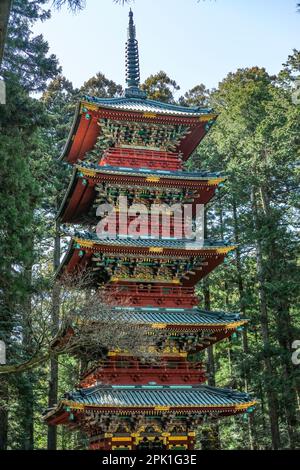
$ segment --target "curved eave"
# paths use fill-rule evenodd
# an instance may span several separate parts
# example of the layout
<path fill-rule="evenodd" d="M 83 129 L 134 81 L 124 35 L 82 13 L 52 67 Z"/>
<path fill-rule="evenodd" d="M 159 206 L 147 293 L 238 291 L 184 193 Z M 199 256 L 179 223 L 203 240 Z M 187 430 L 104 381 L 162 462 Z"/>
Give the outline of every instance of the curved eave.
<path fill-rule="evenodd" d="M 108 175 L 112 175 L 126 177 L 133 177 L 144 178 L 146 182 L 161 182 L 170 180 L 173 182 L 178 180 L 181 184 L 191 181 L 195 183 L 198 183 L 202 181 L 207 181 L 211 185 L 216 185 L 226 180 L 226 176 L 221 176 L 220 173 L 200 172 L 176 171 L 171 170 L 167 171 L 163 170 L 155 170 L 142 168 L 138 169 L 115 167 L 107 165 L 105 166 L 93 165 L 86 163 L 82 163 L 75 166 L 85 177 L 96 177 L 99 175 L 103 176 Z"/>
<path fill-rule="evenodd" d="M 65 401 L 61 404 L 67 406 L 74 410 L 97 409 L 103 409 L 104 411 L 115 410 L 125 410 L 129 408 L 128 412 L 129 411 L 134 410 L 143 410 L 156 411 L 162 413 L 166 411 L 176 411 L 180 412 L 189 411 L 197 411 L 201 412 L 203 411 L 218 410 L 223 411 L 228 410 L 244 412 L 250 407 L 255 405 L 257 401 L 250 401 L 239 404 L 239 403 L 227 405 L 213 405 L 215 404 L 175 406 L 161 405 L 154 406 L 140 405 L 129 404 L 127 405 L 120 405 L 116 406 L 112 405 L 96 405 L 98 404 L 85 405 L 78 403 L 69 401 Z"/>
<path fill-rule="evenodd" d="M 246 324 L 248 320 L 242 320 L 234 322 L 210 323 L 205 324 L 200 321 L 197 323 L 186 322 L 178 323 L 173 322 L 165 323 L 162 322 L 154 323 L 143 321 L 131 321 L 137 326 L 149 327 L 156 330 L 165 331 L 167 336 L 175 336 L 183 334 L 195 334 L 199 332 L 203 332 L 205 336 L 200 339 L 198 343 L 194 345 L 194 348 L 187 352 L 182 351 L 178 351 L 176 355 L 185 354 L 187 356 L 196 352 L 203 351 L 209 347 L 229 337 L 240 327 Z"/>
<path fill-rule="evenodd" d="M 91 150 L 94 146 L 99 133 L 98 121 L 100 117 L 121 120 L 127 120 L 143 122 L 156 123 L 186 124 L 191 126 L 191 133 L 182 140 L 178 148 L 182 153 L 185 160 L 187 159 L 199 144 L 206 133 L 205 125 L 209 121 L 215 121 L 218 116 L 214 113 L 200 113 L 194 117 L 189 114 L 183 115 L 137 111 L 133 110 L 120 109 L 99 104 L 91 103 L 86 101 L 82 101 L 78 103 L 73 122 L 68 138 L 60 159 L 64 159 L 73 164 L 79 160 L 83 160 L 86 153 Z M 88 119 L 85 118 L 88 113 Z"/>
<path fill-rule="evenodd" d="M 163 322 L 153 323 L 150 324 L 151 327 L 157 329 L 165 329 L 175 331 L 173 332 L 180 331 L 178 332 L 187 331 L 200 331 L 204 330 L 215 331 L 233 331 L 237 328 L 246 324 L 248 320 L 242 320 L 237 322 L 229 323 L 224 322 L 222 323 L 204 323 L 198 322 L 200 323 L 188 323 L 190 322 L 182 323 L 178 323 L 174 322 L 166 323 Z M 151 322 L 141 321 L 134 324 L 138 325 L 146 326 Z"/>
<path fill-rule="evenodd" d="M 155 415 L 159 416 L 169 414 L 183 415 L 187 413 L 204 414 L 214 412 L 220 417 L 223 416 L 229 416 L 247 412 L 250 407 L 257 405 L 257 401 L 250 401 L 242 404 L 224 405 L 209 405 L 173 406 L 148 406 L 128 405 L 122 406 L 106 405 L 84 405 L 77 403 L 66 401 L 60 403 L 60 408 L 51 411 L 42 417 L 49 425 L 72 424 L 69 420 L 71 413 L 64 410 L 65 407 L 69 407 L 73 413 L 77 411 L 80 415 L 88 411 L 94 411 L 100 413 L 114 413 L 122 415 L 131 415 L 135 412 L 141 412 L 147 414 Z"/>
<path fill-rule="evenodd" d="M 72 258 L 74 253 L 73 244 L 72 239 L 71 242 L 70 242 L 67 250 L 63 257 L 59 267 L 58 268 L 54 274 L 54 278 L 58 278 L 63 273 L 64 269 Z"/>
<path fill-rule="evenodd" d="M 159 258 L 162 254 L 172 257 L 183 257 L 203 256 L 209 263 L 194 274 L 189 275 L 188 279 L 182 280 L 181 285 L 186 286 L 193 286 L 201 279 L 211 272 L 215 268 L 222 263 L 227 253 L 235 249 L 235 246 L 218 246 L 210 247 L 206 246 L 194 249 L 190 248 L 187 249 L 183 247 L 179 249 L 171 246 L 163 247 L 155 245 L 161 240 L 151 240 L 152 246 L 136 246 L 133 244 L 125 244 L 123 240 L 117 240 L 120 242 L 114 244 L 115 240 L 90 240 L 74 237 L 71 241 L 69 248 L 55 276 L 60 276 L 66 273 L 72 273 L 75 268 L 84 269 L 89 268 L 92 264 L 92 257 L 94 253 L 125 254 L 131 254 L 145 256 L 152 254 Z M 118 283 L 125 280 L 113 277 L 107 282 Z M 174 284 L 170 280 L 167 284 Z M 180 282 L 176 280 L 176 285 Z"/>
<path fill-rule="evenodd" d="M 170 386 L 101 386 L 97 385 L 71 394 L 68 399 L 64 399 L 53 409 L 48 411 L 44 416 L 45 421 L 55 424 L 61 424 L 68 421 L 69 414 L 77 412 L 81 414 L 89 410 L 101 413 L 112 412 L 123 414 L 129 414 L 135 411 L 139 411 L 158 415 L 168 413 L 175 413 L 179 415 L 185 412 L 204 413 L 208 413 L 214 411 L 220 414 L 229 414 L 242 413 L 248 410 L 256 404 L 255 400 L 251 399 L 249 395 L 242 393 L 226 389 L 219 389 L 205 385 L 191 386 L 180 386 L 176 385 Z"/>
<path fill-rule="evenodd" d="M 78 165 L 74 169 L 71 180 L 56 217 L 64 223 L 71 222 L 76 223 L 81 222 L 92 206 L 96 196 L 95 185 L 103 182 L 107 182 L 112 185 L 120 183 L 129 187 L 137 185 L 146 187 L 150 184 L 156 187 L 179 188 L 192 188 L 198 190 L 198 197 L 193 204 L 207 204 L 212 198 L 218 185 L 224 181 L 225 177 L 217 177 L 208 175 L 204 177 L 200 176 L 198 178 L 194 175 L 181 176 L 169 174 L 161 174 L 138 172 L 123 171 L 116 169 L 101 169 L 101 166 L 97 169 L 88 168 Z"/>
<path fill-rule="evenodd" d="M 66 142 L 59 160 L 64 160 L 65 158 L 68 162 L 68 155 L 74 139 L 80 123 L 81 117 L 81 103 L 79 102 L 76 107 L 76 108 L 71 128 Z"/>
<path fill-rule="evenodd" d="M 138 97 L 126 97 L 126 96 L 114 98 L 100 98 L 88 95 L 83 96 L 85 102 L 90 104 L 119 110 L 133 111 L 139 111 L 153 113 L 194 117 L 198 117 L 209 114 L 213 112 L 212 108 L 202 107 L 188 107 L 180 105 L 167 103 L 147 98 L 146 96 L 142 98 Z"/>
<path fill-rule="evenodd" d="M 248 320 L 241 320 L 232 322 L 224 320 L 223 322 L 207 323 L 201 321 L 201 317 L 198 319 L 192 318 L 190 322 L 183 318 L 181 322 L 170 319 L 168 322 L 164 322 L 163 314 L 162 318 L 155 323 L 151 323 L 151 321 L 147 321 L 147 319 L 139 320 L 137 316 L 130 322 L 133 323 L 137 326 L 150 327 L 155 330 L 166 331 L 167 335 L 173 335 L 175 336 L 183 334 L 194 334 L 199 332 L 203 332 L 205 336 L 199 340 L 198 344 L 195 344 L 194 350 L 190 350 L 188 354 L 195 352 L 200 352 L 232 335 L 240 327 L 247 324 Z M 124 320 L 129 323 L 128 318 Z"/>
<path fill-rule="evenodd" d="M 83 238 L 79 235 L 73 238 L 74 242 L 84 248 L 100 251 L 104 250 L 108 248 L 110 251 L 121 252 L 125 251 L 128 252 L 132 251 L 133 253 L 138 252 L 142 254 L 156 253 L 159 254 L 174 255 L 189 256 L 205 254 L 216 255 L 224 255 L 235 249 L 236 245 L 226 245 L 222 244 L 218 245 L 200 244 L 196 242 L 187 240 L 172 239 L 160 238 L 162 239 L 140 238 L 136 239 L 127 237 L 121 237 L 114 239 L 100 239 L 92 234 L 91 238 Z"/>
<path fill-rule="evenodd" d="M 77 184 L 78 176 L 78 172 L 76 168 L 75 167 L 68 186 L 63 199 L 56 215 L 56 219 L 60 220 L 61 218 L 63 223 L 64 222 L 63 218 L 63 214 L 70 199 L 71 199 Z"/>
<path fill-rule="evenodd" d="M 151 325 L 152 328 L 178 330 L 188 329 L 217 331 L 220 330 L 233 330 L 247 323 L 247 320 L 241 319 L 239 314 L 232 314 L 202 310 L 196 307 L 192 308 L 164 308 L 142 307 L 115 307 L 114 311 L 121 316 L 121 319 L 128 323 L 133 323 L 139 325 Z"/>

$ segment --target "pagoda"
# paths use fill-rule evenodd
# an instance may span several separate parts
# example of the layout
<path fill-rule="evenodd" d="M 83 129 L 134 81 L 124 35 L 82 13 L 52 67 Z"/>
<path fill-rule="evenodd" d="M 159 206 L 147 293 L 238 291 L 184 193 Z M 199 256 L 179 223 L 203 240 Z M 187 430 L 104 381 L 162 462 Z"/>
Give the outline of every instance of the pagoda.
<path fill-rule="evenodd" d="M 199 302 L 195 293 L 195 285 L 220 264 L 235 246 L 206 239 L 202 242 L 178 234 L 183 225 L 183 217 L 171 211 L 169 226 L 147 214 L 138 228 L 139 236 L 132 236 L 128 229 L 135 216 L 121 213 L 120 197 L 126 197 L 130 207 L 140 203 L 148 209 L 154 204 L 179 205 L 191 204 L 194 219 L 197 205 L 206 205 L 225 178 L 218 173 L 185 171 L 184 164 L 217 119 L 217 115 L 210 109 L 199 107 L 187 107 L 151 100 L 140 87 L 138 44 L 131 9 L 129 16 L 128 39 L 126 45 L 126 77 L 127 87 L 123 96 L 112 98 L 85 97 L 78 105 L 70 134 L 61 158 L 74 167 L 73 175 L 58 214 L 60 222 L 90 227 L 74 236 L 59 269 L 58 275 L 76 273 L 81 267 L 90 271 L 92 288 L 104 290 L 113 303 L 111 311 L 124 312 L 124 320 L 160 332 L 160 347 L 155 345 L 159 355 L 155 362 L 142 360 L 129 351 L 111 350 L 83 373 L 77 390 L 66 394 L 57 405 L 45 412 L 44 419 L 50 425 L 65 425 L 73 429 L 79 429 L 87 435 L 90 449 L 112 450 L 165 449 L 194 449 L 197 428 L 208 418 L 213 419 L 253 411 L 255 402 L 245 393 L 207 386 L 204 364 L 199 359 L 201 351 L 230 336 L 246 323 L 238 314 L 206 311 L 198 307 Z M 96 216 L 96 208 L 106 202 L 117 209 L 116 237 L 108 231 L 105 236 L 100 236 L 95 227 L 100 218 Z"/>

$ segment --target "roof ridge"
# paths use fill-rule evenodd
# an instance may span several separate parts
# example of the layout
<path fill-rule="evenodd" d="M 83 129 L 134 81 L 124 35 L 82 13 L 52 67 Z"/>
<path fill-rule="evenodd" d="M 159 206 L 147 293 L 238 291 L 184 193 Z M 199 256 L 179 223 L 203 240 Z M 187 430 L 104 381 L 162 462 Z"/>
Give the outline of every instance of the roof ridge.
<path fill-rule="evenodd" d="M 224 387 L 215 387 L 205 384 L 190 384 L 187 386 L 180 384 L 171 384 L 167 385 L 163 384 L 146 384 L 142 385 L 138 384 L 137 385 L 129 384 L 112 385 L 110 384 L 99 383 L 90 387 L 83 388 L 79 388 L 69 393 L 65 394 L 64 398 L 70 399 L 73 395 L 75 397 L 79 395 L 83 397 L 85 396 L 89 396 L 102 390 L 111 390 L 109 391 L 125 390 L 146 391 L 144 392 L 156 391 L 156 390 L 161 392 L 175 390 L 183 390 L 192 392 L 196 390 L 201 391 L 206 391 L 218 395 L 237 397 L 250 397 L 248 393 Z"/>
<path fill-rule="evenodd" d="M 166 177 L 176 175 L 180 175 L 188 177 L 191 176 L 199 177 L 218 178 L 222 178 L 226 177 L 226 173 L 219 171 L 220 172 L 205 170 L 194 171 L 178 170 L 158 170 L 147 168 L 135 168 L 106 165 L 101 165 L 86 161 L 81 161 L 76 164 L 77 169 L 82 168 L 92 169 L 97 171 L 116 171 L 130 173 L 139 173 L 148 176 L 152 174 L 166 175 Z"/>
<path fill-rule="evenodd" d="M 189 107 L 181 105 L 174 103 L 168 103 L 147 98 L 122 96 L 112 97 L 103 98 L 89 95 L 82 95 L 83 100 L 94 103 L 105 104 L 109 105 L 118 104 L 135 103 L 137 104 L 157 106 L 159 108 L 167 110 L 172 110 L 188 114 L 207 114 L 214 113 L 213 108 L 203 107 Z"/>
<path fill-rule="evenodd" d="M 165 242 L 169 242 L 177 244 L 181 244 L 193 242 L 198 246 L 196 238 L 185 238 L 177 239 L 179 238 L 165 237 L 153 238 L 150 236 L 144 236 L 136 237 L 128 235 L 120 235 L 118 234 L 113 238 L 108 237 L 104 239 L 99 238 L 95 232 L 84 231 L 75 231 L 74 236 L 85 240 L 89 240 L 103 242 L 109 241 L 116 242 L 145 242 L 146 245 L 148 242 L 154 245 L 158 242 L 160 243 Z M 206 239 L 200 244 L 204 247 L 228 247 L 235 246 L 228 242 L 222 240 Z"/>

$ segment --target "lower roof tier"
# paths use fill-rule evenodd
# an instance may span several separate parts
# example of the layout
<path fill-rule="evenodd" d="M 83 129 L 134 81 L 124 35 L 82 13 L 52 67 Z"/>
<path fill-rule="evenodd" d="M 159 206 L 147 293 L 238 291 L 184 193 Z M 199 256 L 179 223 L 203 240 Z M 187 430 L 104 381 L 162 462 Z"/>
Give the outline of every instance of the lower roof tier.
<path fill-rule="evenodd" d="M 241 320 L 239 313 L 234 313 L 214 312 L 202 310 L 196 307 L 192 308 L 161 308 L 143 307 L 139 308 L 131 307 L 114 307 L 115 312 L 120 312 L 122 318 L 125 322 L 145 325 L 146 324 L 154 325 L 161 328 L 176 328 L 193 327 L 199 330 L 206 329 L 211 330 L 225 329 L 227 330 L 236 328 L 246 323 L 248 320 Z"/>
<path fill-rule="evenodd" d="M 121 324 L 139 326 L 149 328 L 156 330 L 157 334 L 153 336 L 153 349 L 161 354 L 176 353 L 186 356 L 203 350 L 224 339 L 229 337 L 238 330 L 242 329 L 247 322 L 245 319 L 241 319 L 239 314 L 228 314 L 221 312 L 212 312 L 201 310 L 196 307 L 191 309 L 159 308 L 143 307 L 145 308 L 123 307 L 114 307 L 111 313 L 111 319 Z"/>
<path fill-rule="evenodd" d="M 240 318 L 239 313 L 234 313 L 214 312 L 202 310 L 196 307 L 192 308 L 167 308 L 115 306 L 112 304 L 109 308 L 109 321 L 106 314 L 94 321 L 93 328 L 106 328 L 107 322 L 120 326 L 126 325 L 126 327 L 130 329 L 134 328 L 136 334 L 143 328 L 143 335 L 149 335 L 148 342 L 149 352 L 156 355 L 162 359 L 166 355 L 172 355 L 176 358 L 188 357 L 194 353 L 202 351 L 241 330 L 247 324 L 248 320 Z M 126 349 L 118 349 L 108 351 L 108 357 L 122 358 L 126 356 L 129 357 L 132 355 L 131 351 Z M 76 329 L 71 328 L 67 332 L 67 336 L 62 335 L 60 341 L 68 340 L 70 334 L 76 336 Z M 100 296 L 100 302 L 104 301 Z M 105 301 L 109 304 L 109 299 Z"/>
<path fill-rule="evenodd" d="M 135 334 L 142 330 L 142 336 L 147 335 L 149 352 L 156 360 L 170 354 L 175 358 L 179 359 L 184 357 L 186 358 L 195 353 L 202 351 L 216 343 L 230 336 L 237 331 L 241 330 L 248 320 L 240 319 L 239 314 L 226 314 L 222 312 L 214 312 L 204 311 L 197 308 L 184 309 L 166 308 L 156 308 L 146 307 L 142 308 L 126 307 L 115 307 L 113 306 L 109 308 L 109 318 L 107 319 L 106 314 L 93 322 L 92 326 L 93 330 L 97 329 L 107 328 L 107 322 L 115 325 L 119 328 L 124 325 L 130 329 L 134 329 Z M 129 349 L 118 349 L 108 351 L 107 356 L 111 358 L 131 357 L 132 353 Z M 76 335 L 76 328 L 68 331 L 68 335 Z M 61 340 L 64 341 L 64 335 Z"/>
<path fill-rule="evenodd" d="M 174 203 L 176 202 L 175 193 L 179 191 L 185 193 L 193 192 L 193 204 L 206 204 L 214 195 L 219 184 L 223 182 L 225 178 L 219 175 L 221 173 L 199 172 L 167 171 L 125 168 L 108 166 L 101 166 L 83 163 L 75 167 L 72 178 L 58 213 L 57 217 L 63 222 L 81 223 L 96 216 L 96 209 L 92 214 L 93 206 L 97 198 L 97 189 L 100 185 L 106 191 L 116 188 L 122 193 L 122 190 L 126 194 L 135 188 L 140 188 L 141 191 L 148 188 L 158 192 L 167 191 L 174 193 Z"/>
<path fill-rule="evenodd" d="M 194 286 L 197 282 L 208 274 L 217 266 L 222 263 L 227 253 L 235 249 L 235 247 L 222 243 L 206 241 L 203 243 L 187 239 L 161 239 L 128 237 L 108 238 L 97 238 L 97 234 L 84 233 L 73 238 L 58 271 L 58 275 L 69 275 L 79 270 L 90 270 L 93 274 L 91 281 L 95 286 L 111 282 L 116 283 L 125 281 L 139 283 L 159 282 L 171 285 Z"/>
<path fill-rule="evenodd" d="M 99 385 L 65 394 L 63 398 L 55 408 L 48 409 L 43 418 L 50 424 L 60 424 L 67 423 L 69 417 L 72 412 L 86 413 L 90 410 L 102 413 L 113 412 L 125 415 L 137 412 L 156 414 L 179 413 L 207 413 L 214 411 L 224 414 L 232 414 L 242 412 L 252 411 L 256 402 L 248 394 L 228 389 L 211 387 L 204 385 L 150 385 Z"/>

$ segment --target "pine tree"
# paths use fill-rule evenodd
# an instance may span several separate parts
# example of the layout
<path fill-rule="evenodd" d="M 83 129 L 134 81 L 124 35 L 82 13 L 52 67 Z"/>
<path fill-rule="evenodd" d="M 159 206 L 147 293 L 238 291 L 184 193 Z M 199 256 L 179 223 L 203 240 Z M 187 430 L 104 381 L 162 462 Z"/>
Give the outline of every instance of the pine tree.
<path fill-rule="evenodd" d="M 30 92 L 42 90 L 46 85 L 47 81 L 58 72 L 57 61 L 54 56 L 47 56 L 48 46 L 41 36 L 33 37 L 31 31 L 32 24 L 39 19 L 43 20 L 49 18 L 49 13 L 41 7 L 46 1 L 32 2 L 25 0 L 16 0 L 13 5 L 9 23 L 7 43 L 1 73 L 6 82 L 7 94 L 7 105 L 1 105 L 0 122 L 1 145 L 0 150 L 1 199 L 2 245 L 4 252 L 0 265 L 2 283 L 1 298 L 1 337 L 7 343 L 8 361 L 23 360 L 30 355 L 31 349 L 30 339 L 26 332 L 27 324 L 29 320 L 32 288 L 31 281 L 31 272 L 35 257 L 33 250 L 34 226 L 34 212 L 39 199 L 39 188 L 31 168 L 31 157 L 37 149 L 36 133 L 38 128 L 47 124 L 47 117 L 42 104 L 29 96 Z M 33 437 L 32 380 L 23 376 L 18 383 L 9 378 L 2 380 L 0 418 L 0 448 L 5 449 L 9 444 L 8 439 L 9 425 L 8 421 L 7 398 L 9 393 L 14 394 L 11 388 L 21 385 L 23 378 L 26 383 L 26 393 L 20 393 L 25 419 L 23 433 L 30 434 L 28 442 L 23 444 L 28 448 L 33 448 Z"/>

